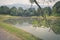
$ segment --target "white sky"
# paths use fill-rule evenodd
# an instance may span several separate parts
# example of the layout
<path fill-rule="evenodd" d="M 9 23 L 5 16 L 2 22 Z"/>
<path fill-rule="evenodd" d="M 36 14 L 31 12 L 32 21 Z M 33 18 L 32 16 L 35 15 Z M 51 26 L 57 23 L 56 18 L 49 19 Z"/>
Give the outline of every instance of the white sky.
<path fill-rule="evenodd" d="M 30 4 L 29 0 L 0 0 L 0 5 L 5 5 L 16 4 L 29 4 L 30 6 Z M 40 1 L 41 6 L 43 3 L 43 1 L 41 0 Z M 55 2 L 51 3 L 49 4 L 52 5 L 55 3 Z M 44 4 L 47 5 L 47 3 Z"/>
<path fill-rule="evenodd" d="M 4 5 L 5 3 L 5 5 L 10 4 L 30 4 L 29 1 L 30 0 L 0 0 L 0 5 Z"/>

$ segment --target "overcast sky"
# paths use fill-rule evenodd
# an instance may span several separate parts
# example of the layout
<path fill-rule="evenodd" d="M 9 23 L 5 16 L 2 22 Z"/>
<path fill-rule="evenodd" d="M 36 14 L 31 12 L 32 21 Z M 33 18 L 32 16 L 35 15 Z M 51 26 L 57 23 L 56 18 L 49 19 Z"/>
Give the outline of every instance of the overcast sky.
<path fill-rule="evenodd" d="M 29 0 L 0 0 L 0 5 L 5 5 L 16 4 L 26 4 L 30 5 L 30 4 Z M 43 3 L 44 2 L 40 0 L 40 5 L 42 5 Z M 49 4 L 52 5 L 56 2 L 52 2 L 52 3 Z M 48 4 L 46 3 L 45 3 L 46 6 Z"/>

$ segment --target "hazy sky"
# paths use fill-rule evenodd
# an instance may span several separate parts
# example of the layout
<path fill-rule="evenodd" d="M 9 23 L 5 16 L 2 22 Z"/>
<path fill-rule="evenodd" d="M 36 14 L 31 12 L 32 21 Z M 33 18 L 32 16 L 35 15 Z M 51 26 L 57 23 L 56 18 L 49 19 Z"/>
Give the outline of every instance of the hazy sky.
<path fill-rule="evenodd" d="M 15 3 L 20 4 L 30 4 L 29 1 L 30 0 L 0 0 L 0 5 L 6 4 L 4 5 L 9 4 L 17 4 Z"/>
<path fill-rule="evenodd" d="M 30 6 L 30 4 L 29 0 L 0 0 L 0 5 L 5 5 L 16 4 L 29 4 Z M 40 0 L 40 4 L 42 5 L 43 3 L 44 2 Z M 56 2 L 52 2 L 52 3 L 49 4 L 52 5 Z M 47 5 L 47 3 L 44 4 Z"/>

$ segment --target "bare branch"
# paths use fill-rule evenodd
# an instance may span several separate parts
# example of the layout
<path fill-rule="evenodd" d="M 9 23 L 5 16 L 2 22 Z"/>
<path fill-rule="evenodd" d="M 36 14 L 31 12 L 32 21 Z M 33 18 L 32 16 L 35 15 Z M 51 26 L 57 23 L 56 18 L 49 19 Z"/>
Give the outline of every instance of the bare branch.
<path fill-rule="evenodd" d="M 35 4 L 41 9 L 41 8 L 37 1 L 35 0 L 34 0 Z"/>

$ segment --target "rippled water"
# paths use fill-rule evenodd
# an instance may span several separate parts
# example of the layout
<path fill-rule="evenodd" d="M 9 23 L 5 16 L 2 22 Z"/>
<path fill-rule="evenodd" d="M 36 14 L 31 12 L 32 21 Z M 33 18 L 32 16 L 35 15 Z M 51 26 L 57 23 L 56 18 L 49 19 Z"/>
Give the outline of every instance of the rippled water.
<path fill-rule="evenodd" d="M 16 27 L 24 30 L 32 34 L 37 37 L 38 37 L 44 40 L 60 40 L 60 18 L 54 19 L 44 19 L 46 20 L 39 18 L 17 18 L 15 19 L 9 19 L 4 21 L 11 24 L 12 24 Z"/>

